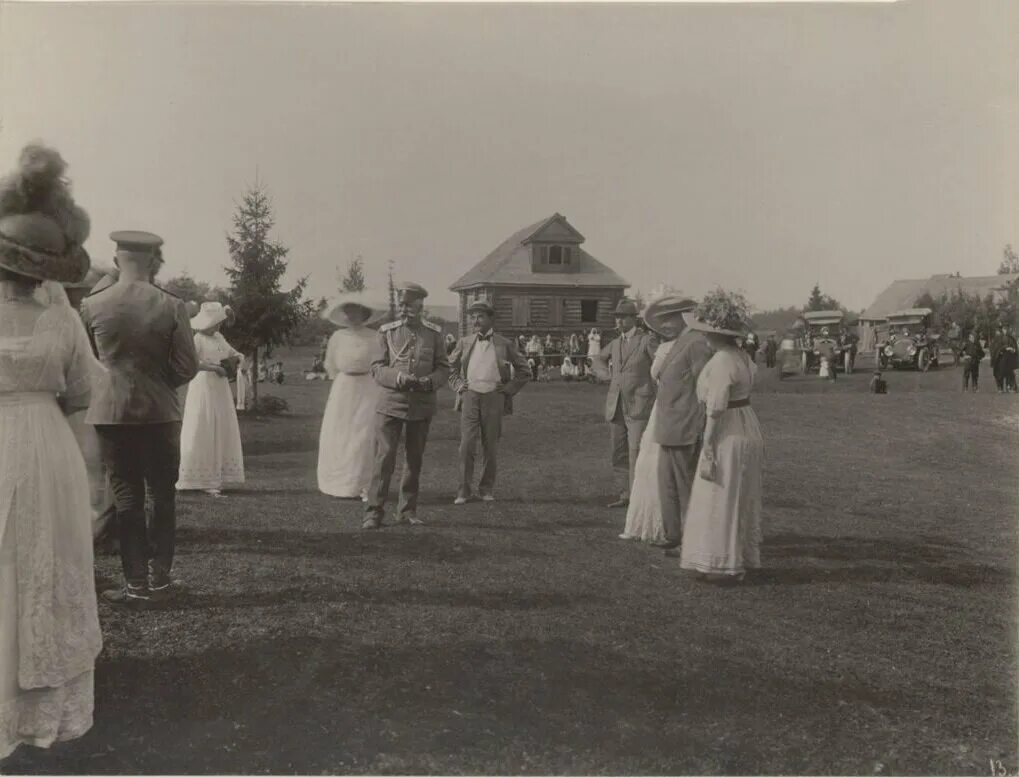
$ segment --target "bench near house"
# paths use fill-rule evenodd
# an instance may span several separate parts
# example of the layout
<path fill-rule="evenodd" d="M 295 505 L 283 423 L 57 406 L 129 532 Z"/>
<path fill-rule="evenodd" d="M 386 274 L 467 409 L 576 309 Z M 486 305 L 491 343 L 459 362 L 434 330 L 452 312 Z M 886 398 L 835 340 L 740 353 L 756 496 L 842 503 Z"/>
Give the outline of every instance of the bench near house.
<path fill-rule="evenodd" d="M 459 296 L 459 325 L 461 335 L 471 331 L 466 309 L 477 299 L 486 299 L 496 310 L 495 329 L 505 335 L 532 334 L 563 336 L 581 330 L 611 330 L 615 327 L 613 311 L 630 284 L 582 248 L 585 238 L 561 214 L 557 213 L 514 233 L 449 288 Z"/>

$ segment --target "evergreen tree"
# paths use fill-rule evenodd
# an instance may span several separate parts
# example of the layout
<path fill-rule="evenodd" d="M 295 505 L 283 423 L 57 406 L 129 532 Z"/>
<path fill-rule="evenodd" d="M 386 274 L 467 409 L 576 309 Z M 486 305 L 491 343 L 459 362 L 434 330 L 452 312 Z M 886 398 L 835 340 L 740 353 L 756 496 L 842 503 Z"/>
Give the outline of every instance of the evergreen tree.
<path fill-rule="evenodd" d="M 1002 261 L 998 269 L 998 274 L 1004 274 L 1019 273 L 1019 257 L 1009 243 L 1004 248 Z"/>
<path fill-rule="evenodd" d="M 257 180 L 244 196 L 233 218 L 234 233 L 227 236 L 231 264 L 225 268 L 230 284 L 231 303 L 236 317 L 227 332 L 228 339 L 240 352 L 253 354 L 252 372 L 257 375 L 259 352 L 270 353 L 272 348 L 286 342 L 290 334 L 313 313 L 313 303 L 301 299 L 308 279 L 302 277 L 289 292 L 281 289 L 281 283 L 287 268 L 288 248 L 269 237 L 274 222 L 271 200 Z M 254 400 L 257 404 L 258 380 L 252 384 Z"/>
<path fill-rule="evenodd" d="M 344 292 L 357 292 L 365 290 L 366 284 L 363 269 L 363 261 L 360 255 L 358 256 L 348 264 L 346 275 L 341 279 L 341 290 Z"/>
<path fill-rule="evenodd" d="M 393 322 L 396 318 L 396 307 L 397 299 L 395 285 L 393 275 L 393 261 L 390 259 L 388 267 L 388 285 L 389 309 L 388 320 Z"/>
<path fill-rule="evenodd" d="M 815 285 L 812 289 L 807 303 L 804 309 L 805 312 L 812 311 L 835 310 L 843 310 L 842 304 L 832 297 L 821 292 L 819 284 L 815 283 Z"/>

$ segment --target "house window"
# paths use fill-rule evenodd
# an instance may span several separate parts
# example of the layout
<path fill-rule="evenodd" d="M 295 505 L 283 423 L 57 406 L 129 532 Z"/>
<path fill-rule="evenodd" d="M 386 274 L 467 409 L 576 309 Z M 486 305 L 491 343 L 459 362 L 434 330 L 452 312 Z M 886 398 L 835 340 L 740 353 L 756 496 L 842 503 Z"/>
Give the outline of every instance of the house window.
<path fill-rule="evenodd" d="M 539 264 L 546 265 L 570 265 L 572 257 L 572 247 L 559 245 L 542 245 L 536 247 L 536 253 Z"/>
<path fill-rule="evenodd" d="M 581 323 L 598 323 L 598 300 L 581 300 Z"/>

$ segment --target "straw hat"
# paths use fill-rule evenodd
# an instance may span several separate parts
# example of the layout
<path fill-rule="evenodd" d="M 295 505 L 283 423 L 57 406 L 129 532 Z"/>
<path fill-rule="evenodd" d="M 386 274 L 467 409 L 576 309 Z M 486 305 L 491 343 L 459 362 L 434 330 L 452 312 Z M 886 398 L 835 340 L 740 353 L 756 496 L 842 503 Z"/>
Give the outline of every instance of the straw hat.
<path fill-rule="evenodd" d="M 676 320 L 680 315 L 689 327 L 693 319 L 692 312 L 697 306 L 697 302 L 689 298 L 673 294 L 667 294 L 648 303 L 643 315 L 644 323 L 656 333 L 664 337 L 672 337 L 681 328 Z"/>
<path fill-rule="evenodd" d="M 368 325 L 376 323 L 388 313 L 388 304 L 372 299 L 364 292 L 348 292 L 338 296 L 324 316 L 333 323 L 342 328 L 349 328 Z M 363 321 L 355 321 L 351 315 L 357 310 L 361 311 L 364 317 Z"/>
<path fill-rule="evenodd" d="M 228 308 L 216 301 L 208 301 L 201 304 L 199 311 L 191 320 L 192 329 L 196 331 L 204 331 L 224 321 L 229 317 Z"/>

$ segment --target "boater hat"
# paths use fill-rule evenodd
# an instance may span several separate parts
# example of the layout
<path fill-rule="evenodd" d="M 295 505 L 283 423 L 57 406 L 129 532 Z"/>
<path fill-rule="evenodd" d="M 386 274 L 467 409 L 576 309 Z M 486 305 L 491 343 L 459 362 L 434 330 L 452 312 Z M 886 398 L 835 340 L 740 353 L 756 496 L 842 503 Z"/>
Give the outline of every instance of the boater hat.
<path fill-rule="evenodd" d="M 194 331 L 204 331 L 224 321 L 228 318 L 228 308 L 216 301 L 202 302 L 198 314 L 191 319 L 191 326 Z"/>
<path fill-rule="evenodd" d="M 89 269 L 90 260 L 82 245 L 89 235 L 90 225 L 88 214 L 75 204 L 64 176 L 66 164 L 57 150 L 34 144 L 25 147 L 20 154 L 17 170 L 0 181 L 0 266 L 12 272 L 36 279 L 68 283 L 80 281 Z"/>
<path fill-rule="evenodd" d="M 688 325 L 693 320 L 689 314 L 697 307 L 697 302 L 689 298 L 676 295 L 666 295 L 650 302 L 644 312 L 643 317 L 647 326 L 658 334 L 667 337 L 673 336 L 679 328 L 675 319 L 681 315 Z"/>

